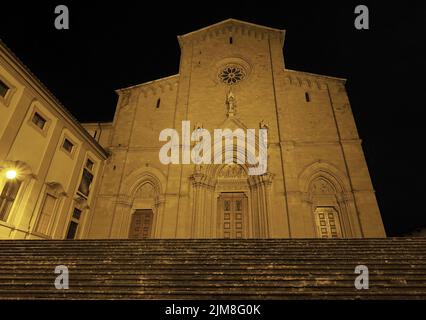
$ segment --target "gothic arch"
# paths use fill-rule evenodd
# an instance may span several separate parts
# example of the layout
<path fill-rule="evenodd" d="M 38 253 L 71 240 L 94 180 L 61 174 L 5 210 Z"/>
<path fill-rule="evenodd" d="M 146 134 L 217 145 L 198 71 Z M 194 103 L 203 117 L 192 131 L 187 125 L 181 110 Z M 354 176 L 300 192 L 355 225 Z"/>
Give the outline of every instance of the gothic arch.
<path fill-rule="evenodd" d="M 345 174 L 333 165 L 327 162 L 321 161 L 317 161 L 307 166 L 306 166 L 299 176 L 299 189 L 303 192 L 307 193 L 313 181 L 321 177 L 331 183 L 337 192 L 350 192 L 351 188 L 348 179 Z"/>
<path fill-rule="evenodd" d="M 257 164 L 253 165 L 247 164 L 248 157 L 255 157 L 251 152 L 249 155 L 249 150 L 247 147 L 247 143 L 245 143 L 245 147 L 243 151 L 238 149 L 236 144 L 232 143 L 231 147 L 226 148 L 225 144 L 222 142 L 222 148 L 215 153 L 216 149 L 216 146 L 220 144 L 215 142 L 212 152 L 212 156 L 213 162 L 216 156 L 222 156 L 222 163 L 218 164 L 213 163 L 211 164 L 198 166 L 201 170 L 202 173 L 212 178 L 217 178 L 222 169 L 227 165 L 228 165 L 225 161 L 225 154 L 222 153 L 225 151 L 232 151 L 233 159 L 233 163 L 242 167 L 247 175 L 249 171 L 249 167 L 257 167 Z M 259 138 L 256 134 L 255 137 L 255 142 L 253 148 L 255 150 L 260 150 L 259 143 L 258 144 Z M 244 163 L 237 163 L 238 155 L 241 155 L 244 160 Z M 241 130 L 245 130 L 242 127 Z"/>
<path fill-rule="evenodd" d="M 154 175 L 150 174 L 144 174 L 138 178 L 132 186 L 130 193 L 131 197 L 134 198 L 140 198 L 145 197 L 148 195 L 144 195 L 143 192 L 149 192 L 151 197 L 158 197 L 161 193 L 161 189 L 159 181 Z"/>
<path fill-rule="evenodd" d="M 166 187 L 166 178 L 162 172 L 156 168 L 150 166 L 141 168 L 132 172 L 124 179 L 122 192 L 121 193 L 129 197 L 133 197 L 139 188 L 145 183 L 150 183 L 154 188 L 157 196 L 163 194 L 165 185 Z"/>
<path fill-rule="evenodd" d="M 317 161 L 309 165 L 303 170 L 299 176 L 299 187 L 302 194 L 302 199 L 309 208 L 311 214 L 311 218 L 316 230 L 318 236 L 320 237 L 317 213 L 318 210 L 335 210 L 336 221 L 340 221 L 339 225 L 342 237 L 355 237 L 359 232 L 359 222 L 352 192 L 349 181 L 346 175 L 333 165 L 329 163 L 321 161 Z"/>

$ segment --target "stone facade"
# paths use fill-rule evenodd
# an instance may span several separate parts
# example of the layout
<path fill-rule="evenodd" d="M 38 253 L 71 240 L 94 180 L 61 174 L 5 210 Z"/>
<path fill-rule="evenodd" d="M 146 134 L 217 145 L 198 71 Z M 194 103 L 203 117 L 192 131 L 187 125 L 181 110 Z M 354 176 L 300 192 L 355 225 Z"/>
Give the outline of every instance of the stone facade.
<path fill-rule="evenodd" d="M 249 238 L 386 237 L 382 221 L 345 88 L 345 80 L 337 78 L 290 70 L 285 67 L 283 53 L 285 31 L 230 19 L 203 29 L 178 37 L 181 50 L 179 74 L 117 91 L 119 98 L 113 123 L 82 125 L 110 152 L 88 226 L 87 238 L 128 238 L 134 228 L 145 228 L 151 238 L 207 238 L 238 237 Z M 162 164 L 159 159 L 159 150 L 165 143 L 158 140 L 162 129 L 174 128 L 181 134 L 181 122 L 187 120 L 191 121 L 191 131 L 199 126 L 211 132 L 215 129 L 252 129 L 268 128 L 268 166 L 265 175 L 248 176 L 247 165 L 211 164 Z M 135 219 L 136 213 L 140 213 L 139 220 Z M 232 93 L 232 106 L 228 99 Z"/>

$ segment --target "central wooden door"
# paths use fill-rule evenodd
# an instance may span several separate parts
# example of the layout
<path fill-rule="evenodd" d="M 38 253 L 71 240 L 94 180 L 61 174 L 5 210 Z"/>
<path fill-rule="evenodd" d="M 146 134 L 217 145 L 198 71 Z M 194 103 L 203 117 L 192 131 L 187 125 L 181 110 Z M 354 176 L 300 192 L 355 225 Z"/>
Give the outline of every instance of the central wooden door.
<path fill-rule="evenodd" d="M 220 217 L 221 223 L 221 229 L 223 237 L 224 238 L 236 239 L 245 237 L 245 228 L 246 220 L 245 216 L 246 206 L 246 198 L 244 193 L 222 193 L 220 199 L 220 206 L 221 213 Z"/>
<path fill-rule="evenodd" d="M 132 217 L 129 235 L 129 239 L 146 239 L 151 238 L 152 229 L 153 215 L 152 210 L 148 209 L 144 209 L 142 210 L 136 210 Z"/>

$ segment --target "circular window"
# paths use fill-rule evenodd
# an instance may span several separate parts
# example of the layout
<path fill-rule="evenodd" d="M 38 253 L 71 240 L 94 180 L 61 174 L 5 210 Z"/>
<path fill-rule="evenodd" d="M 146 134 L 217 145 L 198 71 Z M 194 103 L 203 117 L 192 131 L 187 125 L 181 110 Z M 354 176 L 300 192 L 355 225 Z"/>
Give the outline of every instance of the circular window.
<path fill-rule="evenodd" d="M 245 73 L 244 69 L 240 66 L 236 65 L 227 65 L 220 71 L 219 76 L 220 80 L 226 84 L 231 85 L 235 84 L 245 78 Z"/>

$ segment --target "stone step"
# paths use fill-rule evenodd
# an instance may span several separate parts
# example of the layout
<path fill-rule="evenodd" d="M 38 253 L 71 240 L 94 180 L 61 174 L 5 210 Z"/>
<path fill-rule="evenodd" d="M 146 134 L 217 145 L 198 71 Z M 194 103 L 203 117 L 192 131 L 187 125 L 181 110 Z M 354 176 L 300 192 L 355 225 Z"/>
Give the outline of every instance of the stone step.
<path fill-rule="evenodd" d="M 220 281 L 220 283 L 232 281 L 251 282 L 271 282 L 278 283 L 282 282 L 289 283 L 293 281 L 315 281 L 322 281 L 349 282 L 353 287 L 354 278 L 354 274 L 327 274 L 322 274 L 266 275 L 263 274 L 253 275 L 240 274 L 238 275 L 198 275 L 197 274 L 176 276 L 175 274 L 161 275 L 157 275 L 153 281 L 152 274 L 141 275 L 105 274 L 73 274 L 72 277 L 74 284 L 101 283 L 143 283 L 141 284 L 164 282 L 189 282 L 193 283 L 202 281 L 213 282 Z M 50 283 L 55 279 L 56 275 L 52 272 L 48 274 L 43 274 L 31 275 L 31 274 L 0 275 L 0 287 L 9 284 L 23 284 Z M 370 275 L 370 279 L 377 285 L 381 283 L 400 283 L 405 285 L 405 282 L 420 282 L 424 283 L 426 280 L 426 275 L 410 274 L 399 273 L 401 274 L 393 274 L 391 280 L 388 275 Z"/>
<path fill-rule="evenodd" d="M 0 241 L 0 299 L 205 299 L 293 299 L 297 298 L 318 299 L 350 298 L 389 299 L 426 298 L 426 238 L 389 238 L 385 239 L 246 239 L 234 240 L 214 239 L 104 240 L 50 241 L 42 240 L 30 241 L 14 240 Z M 370 290 L 358 290 L 354 287 L 355 267 L 361 264 L 367 265 L 370 273 Z M 54 286 L 55 275 L 54 270 L 57 265 L 67 265 L 70 273 L 70 290 L 57 290 Z"/>

